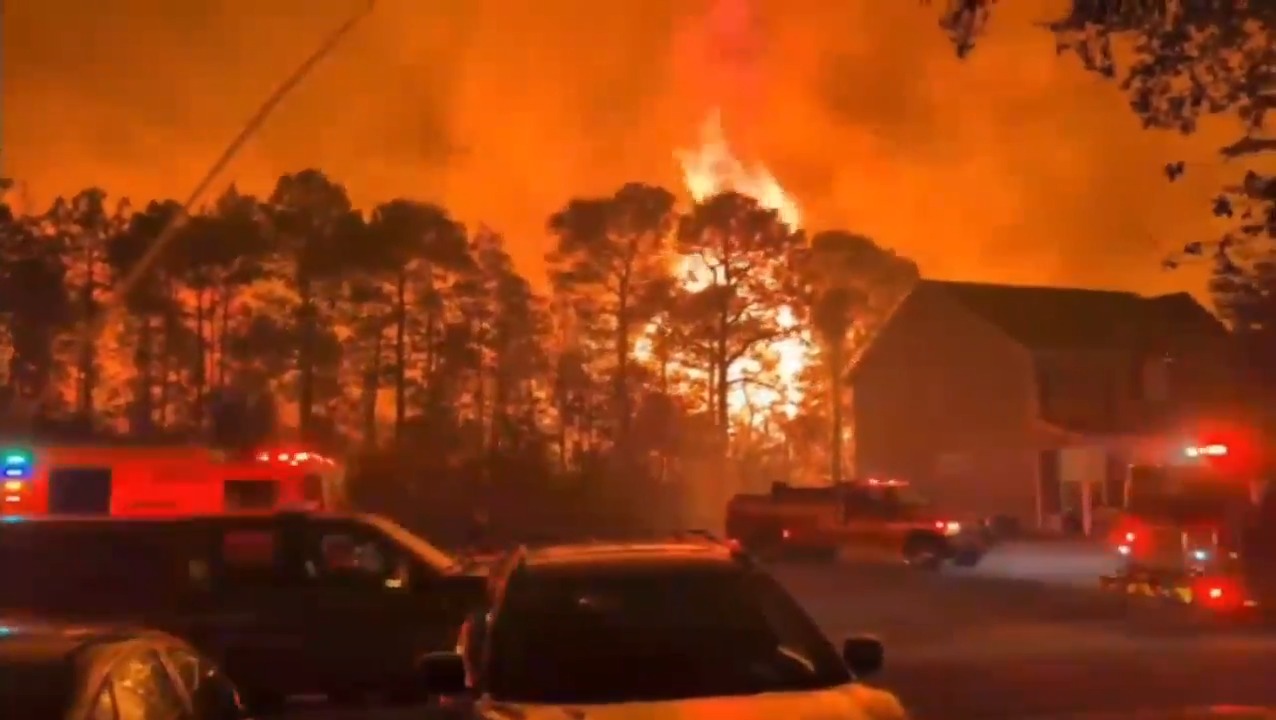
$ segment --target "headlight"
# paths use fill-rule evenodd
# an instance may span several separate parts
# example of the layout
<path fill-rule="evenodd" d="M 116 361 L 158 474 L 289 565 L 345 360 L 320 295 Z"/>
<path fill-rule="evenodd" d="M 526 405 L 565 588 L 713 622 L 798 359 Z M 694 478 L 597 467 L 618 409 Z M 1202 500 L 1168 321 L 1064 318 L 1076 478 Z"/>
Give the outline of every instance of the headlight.
<path fill-rule="evenodd" d="M 961 533 L 962 528 L 961 523 L 954 521 L 949 521 L 941 524 L 943 532 L 947 535 L 953 535 Z"/>
<path fill-rule="evenodd" d="M 1206 561 L 1209 557 L 1209 553 L 1204 550 L 1199 549 L 1193 551 L 1193 556 L 1196 561 Z"/>

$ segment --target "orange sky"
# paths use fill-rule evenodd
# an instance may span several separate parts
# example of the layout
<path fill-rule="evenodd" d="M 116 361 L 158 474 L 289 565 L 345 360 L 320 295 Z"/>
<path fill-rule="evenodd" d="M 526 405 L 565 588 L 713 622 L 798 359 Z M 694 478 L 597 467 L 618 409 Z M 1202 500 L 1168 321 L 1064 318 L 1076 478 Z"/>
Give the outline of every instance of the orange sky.
<path fill-rule="evenodd" d="M 1033 27 L 1058 0 L 1002 2 L 990 37 L 967 63 L 958 63 L 935 26 L 935 15 L 912 2 L 873 0 L 754 0 L 756 27 L 725 63 L 706 37 L 705 0 L 381 0 L 377 14 L 284 105 L 225 178 L 262 193 L 279 173 L 317 165 L 344 182 L 362 205 L 398 195 L 443 201 L 467 221 L 483 220 L 506 231 L 523 269 L 537 273 L 546 244 L 544 218 L 571 194 L 605 192 L 630 179 L 678 186 L 672 150 L 693 142 L 706 109 L 722 103 L 728 132 L 744 155 L 766 163 L 803 204 L 809 226 L 859 230 L 917 260 L 928 275 L 1010 282 L 1069 283 L 1157 291 L 1199 287 L 1199 278 L 1159 271 L 1163 251 L 1215 233 L 1204 202 L 1233 171 L 1213 160 L 1212 149 L 1228 138 L 1224 122 L 1194 139 L 1141 131 L 1116 89 L 1055 58 L 1052 37 Z M 92 183 L 135 197 L 185 194 L 260 101 L 360 0 L 114 0 L 99 7 L 76 0 L 9 0 L 4 26 L 4 172 L 27 182 L 29 195 L 41 201 Z M 1187 180 L 1171 186 L 1158 172 L 1163 161 L 1189 159 Z"/>

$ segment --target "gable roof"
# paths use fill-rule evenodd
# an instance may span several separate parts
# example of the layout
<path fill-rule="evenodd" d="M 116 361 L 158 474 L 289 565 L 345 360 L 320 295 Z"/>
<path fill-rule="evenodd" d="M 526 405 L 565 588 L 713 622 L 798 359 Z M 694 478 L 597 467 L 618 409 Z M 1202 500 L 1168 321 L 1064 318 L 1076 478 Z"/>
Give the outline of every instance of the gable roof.
<path fill-rule="evenodd" d="M 1227 334 L 1227 328 L 1187 293 L 1148 297 L 1129 292 L 1056 287 L 1006 285 L 966 282 L 923 280 L 922 284 L 938 289 L 1031 350 L 1090 348 L 1153 342 L 1174 333 L 1200 333 L 1222 336 Z"/>

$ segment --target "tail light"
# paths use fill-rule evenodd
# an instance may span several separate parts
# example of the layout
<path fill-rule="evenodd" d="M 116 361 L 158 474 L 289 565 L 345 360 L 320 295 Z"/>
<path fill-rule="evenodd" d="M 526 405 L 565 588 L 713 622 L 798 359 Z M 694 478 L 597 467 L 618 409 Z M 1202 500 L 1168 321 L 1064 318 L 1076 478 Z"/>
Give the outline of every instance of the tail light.
<path fill-rule="evenodd" d="M 1206 577 L 1199 580 L 1193 589 L 1193 597 L 1200 604 L 1210 608 L 1221 609 L 1234 608 L 1250 604 L 1247 600 L 1243 587 L 1238 583 L 1226 578 L 1210 578 Z"/>

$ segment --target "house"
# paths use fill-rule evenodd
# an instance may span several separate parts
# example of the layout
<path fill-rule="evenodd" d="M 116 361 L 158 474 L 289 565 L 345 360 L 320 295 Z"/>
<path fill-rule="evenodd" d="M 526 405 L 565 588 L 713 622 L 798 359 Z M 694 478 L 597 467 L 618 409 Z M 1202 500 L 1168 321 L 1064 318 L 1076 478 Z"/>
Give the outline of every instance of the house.
<path fill-rule="evenodd" d="M 1239 404 L 1230 333 L 1216 318 L 1186 293 L 1149 297 L 1123 292 L 922 280 L 900 304 L 848 377 L 851 426 L 850 463 L 858 475 L 904 477 L 942 506 L 983 516 L 1005 515 L 1030 525 L 1059 525 L 1068 509 L 1119 504 L 1127 468 L 1142 457 L 1183 447 L 1183 431 L 1199 419 L 1233 411 Z"/>

